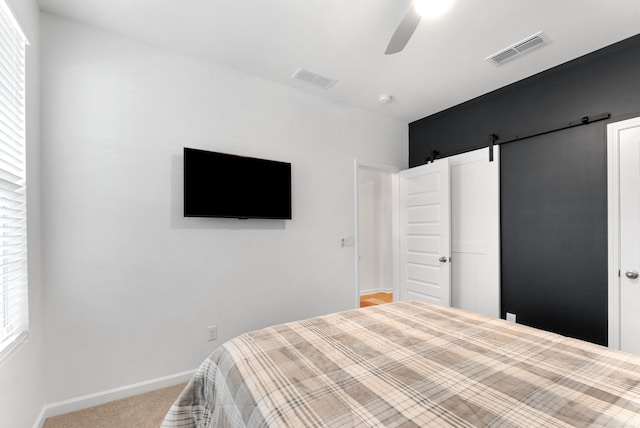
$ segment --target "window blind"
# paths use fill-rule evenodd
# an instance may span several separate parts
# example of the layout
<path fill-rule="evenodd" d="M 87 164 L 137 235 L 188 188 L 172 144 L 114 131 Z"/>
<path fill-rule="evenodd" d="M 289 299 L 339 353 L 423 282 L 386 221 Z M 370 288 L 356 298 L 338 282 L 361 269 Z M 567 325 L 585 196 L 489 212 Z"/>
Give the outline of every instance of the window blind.
<path fill-rule="evenodd" d="M 28 330 L 28 317 L 26 195 L 25 141 L 25 57 L 26 39 L 12 12 L 5 0 L 0 0 L 0 356 L 25 337 Z"/>

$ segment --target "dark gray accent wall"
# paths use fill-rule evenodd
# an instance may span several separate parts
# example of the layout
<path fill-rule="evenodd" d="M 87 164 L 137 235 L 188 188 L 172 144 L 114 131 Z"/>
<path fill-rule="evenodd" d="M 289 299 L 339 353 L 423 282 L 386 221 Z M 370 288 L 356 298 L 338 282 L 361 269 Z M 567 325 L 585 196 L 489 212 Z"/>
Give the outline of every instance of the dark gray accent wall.
<path fill-rule="evenodd" d="M 566 130 L 538 137 L 524 144 L 514 143 L 501 152 L 501 198 L 502 310 L 515 313 L 520 323 L 605 345 L 607 341 L 607 214 L 606 159 L 602 156 L 605 146 L 600 126 L 591 125 Z"/>
<path fill-rule="evenodd" d="M 607 248 L 606 179 L 606 123 L 640 115 L 640 34 L 567 63 L 410 124 L 409 129 L 409 165 L 422 165 L 434 149 L 444 156 L 488 145 L 488 135 L 494 133 L 503 139 L 576 120 L 582 117 L 607 112 L 613 114 L 610 120 L 508 144 L 501 147 L 501 187 L 502 317 L 507 312 L 516 313 L 519 322 L 605 345 L 607 341 Z"/>

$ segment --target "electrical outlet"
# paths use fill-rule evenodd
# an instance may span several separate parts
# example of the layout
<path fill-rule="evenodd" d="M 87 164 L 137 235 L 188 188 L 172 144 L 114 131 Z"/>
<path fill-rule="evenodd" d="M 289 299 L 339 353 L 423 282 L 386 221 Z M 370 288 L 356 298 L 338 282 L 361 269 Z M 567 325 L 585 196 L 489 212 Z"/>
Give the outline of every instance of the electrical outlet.
<path fill-rule="evenodd" d="M 513 323 L 516 323 L 516 314 L 507 312 L 506 315 L 506 320 Z"/>
<path fill-rule="evenodd" d="M 217 326 L 215 325 L 213 325 L 208 327 L 208 341 L 213 341 L 217 339 Z"/>

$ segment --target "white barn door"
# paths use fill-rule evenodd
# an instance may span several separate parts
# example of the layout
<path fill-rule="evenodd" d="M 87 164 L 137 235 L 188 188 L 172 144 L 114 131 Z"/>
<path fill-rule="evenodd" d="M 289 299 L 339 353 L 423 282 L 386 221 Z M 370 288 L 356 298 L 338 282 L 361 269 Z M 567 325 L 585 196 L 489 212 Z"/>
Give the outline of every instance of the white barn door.
<path fill-rule="evenodd" d="M 445 157 L 432 163 L 398 172 L 399 196 L 399 300 L 420 300 L 447 306 L 451 305 L 450 268 L 450 215 L 449 162 Z"/>
<path fill-rule="evenodd" d="M 451 250 L 452 254 L 451 269 L 452 306 L 496 318 L 500 317 L 500 241 L 499 146 L 494 146 L 494 161 L 489 162 L 489 150 L 484 148 L 450 157 L 451 203 Z"/>

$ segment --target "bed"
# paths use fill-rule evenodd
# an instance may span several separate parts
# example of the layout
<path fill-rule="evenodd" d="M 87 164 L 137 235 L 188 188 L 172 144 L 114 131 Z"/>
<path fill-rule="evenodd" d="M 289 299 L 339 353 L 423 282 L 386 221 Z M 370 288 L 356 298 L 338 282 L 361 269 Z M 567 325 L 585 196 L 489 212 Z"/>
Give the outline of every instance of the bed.
<path fill-rule="evenodd" d="M 341 312 L 280 325 L 244 334 L 223 344 L 204 361 L 168 413 L 162 427 L 529 427 L 604 427 L 640 426 L 640 357 L 582 341 L 452 308 L 411 300 Z"/>

